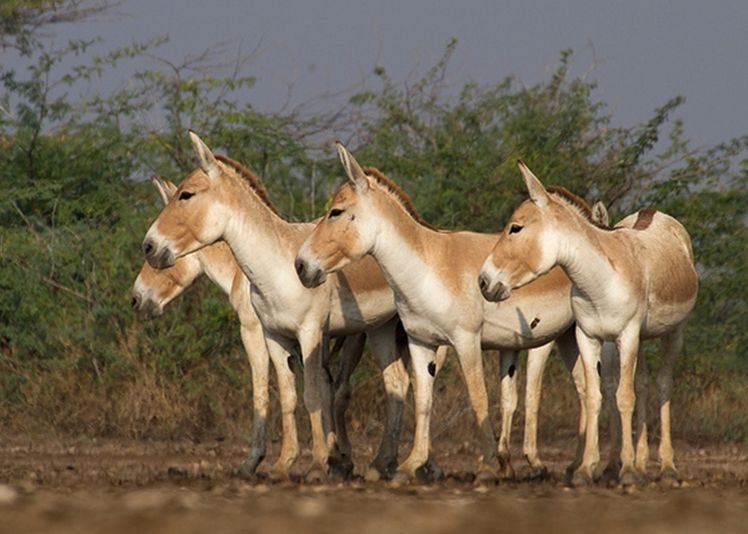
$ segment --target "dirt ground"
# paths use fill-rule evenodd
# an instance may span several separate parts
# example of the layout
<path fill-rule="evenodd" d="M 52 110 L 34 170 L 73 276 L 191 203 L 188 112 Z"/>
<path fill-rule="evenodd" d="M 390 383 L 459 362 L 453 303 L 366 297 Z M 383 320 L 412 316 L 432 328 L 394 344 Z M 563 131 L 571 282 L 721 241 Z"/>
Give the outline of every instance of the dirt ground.
<path fill-rule="evenodd" d="M 37 441 L 16 439 L 0 442 L 0 532 L 16 533 L 161 532 L 346 532 L 369 533 L 482 531 L 543 532 L 659 532 L 663 533 L 748 532 L 748 451 L 734 446 L 696 446 L 676 443 L 677 458 L 684 483 L 679 489 L 663 489 L 653 483 L 630 490 L 601 487 L 571 489 L 564 486 L 560 476 L 573 451 L 573 443 L 565 441 L 540 449 L 554 475 L 546 482 L 516 480 L 489 487 L 472 484 L 470 472 L 477 462 L 477 455 L 466 443 L 442 444 L 435 450 L 437 459 L 448 474 L 446 481 L 395 488 L 387 483 L 366 483 L 361 480 L 314 486 L 294 481 L 274 484 L 266 480 L 247 482 L 232 475 L 249 450 L 245 444 L 223 441 L 202 442 L 134 442 L 93 440 Z M 358 443 L 357 473 L 362 473 L 372 453 L 369 446 Z M 305 454 L 294 468 L 301 475 L 310 458 Z M 268 455 L 271 460 L 278 453 L 274 445 Z M 515 468 L 521 468 L 523 459 L 515 458 Z M 653 461 L 649 473 L 656 473 Z"/>

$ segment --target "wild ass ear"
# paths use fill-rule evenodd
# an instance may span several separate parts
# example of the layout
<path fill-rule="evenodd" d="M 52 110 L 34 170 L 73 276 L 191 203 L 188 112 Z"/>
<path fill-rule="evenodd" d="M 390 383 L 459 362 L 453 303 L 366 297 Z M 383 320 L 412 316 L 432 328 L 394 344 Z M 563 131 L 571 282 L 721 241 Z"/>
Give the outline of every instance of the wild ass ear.
<path fill-rule="evenodd" d="M 596 201 L 592 207 L 592 219 L 598 226 L 605 227 L 609 227 L 609 215 L 607 210 L 605 206 L 601 201 Z"/>
<path fill-rule="evenodd" d="M 189 135 L 198 158 L 200 168 L 211 178 L 216 178 L 221 174 L 216 160 L 211 150 L 194 131 L 189 130 Z"/>
<path fill-rule="evenodd" d="M 177 186 L 167 178 L 162 176 L 152 176 L 150 180 L 158 190 L 165 205 L 168 204 L 175 194 L 177 189 Z"/>
<path fill-rule="evenodd" d="M 548 194 L 544 186 L 540 181 L 524 163 L 523 161 L 519 160 L 518 165 L 523 176 L 530 197 L 533 202 L 540 207 L 545 207 L 548 203 Z"/>
<path fill-rule="evenodd" d="M 335 144 L 342 164 L 349 180 L 354 186 L 357 192 L 364 193 L 369 190 L 369 183 L 368 178 L 363 170 L 353 156 L 340 141 L 336 141 Z"/>

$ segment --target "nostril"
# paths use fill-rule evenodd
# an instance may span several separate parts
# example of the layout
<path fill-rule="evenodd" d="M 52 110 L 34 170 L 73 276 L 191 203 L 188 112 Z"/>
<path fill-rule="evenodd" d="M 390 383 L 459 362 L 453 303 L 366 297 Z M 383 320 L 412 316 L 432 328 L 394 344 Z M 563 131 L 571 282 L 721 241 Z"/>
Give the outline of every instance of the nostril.
<path fill-rule="evenodd" d="M 154 249 L 153 245 L 150 240 L 148 240 L 143 243 L 143 251 L 146 256 L 147 256 L 151 255 Z"/>
<path fill-rule="evenodd" d="M 137 295 L 133 295 L 131 299 L 131 305 L 133 309 L 137 309 L 140 301 L 139 297 Z"/>
<path fill-rule="evenodd" d="M 305 269 L 304 261 L 298 258 L 295 261 L 295 269 L 299 277 L 303 276 Z"/>
<path fill-rule="evenodd" d="M 480 289 L 483 290 L 485 290 L 487 286 L 487 283 L 484 276 L 482 275 L 480 275 L 478 279 Z"/>

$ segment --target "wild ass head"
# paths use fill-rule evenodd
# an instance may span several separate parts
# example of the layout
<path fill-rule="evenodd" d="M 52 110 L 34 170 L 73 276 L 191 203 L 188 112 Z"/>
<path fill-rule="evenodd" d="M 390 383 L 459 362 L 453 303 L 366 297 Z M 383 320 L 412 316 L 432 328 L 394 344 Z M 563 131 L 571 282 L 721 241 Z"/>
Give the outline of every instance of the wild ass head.
<path fill-rule="evenodd" d="M 336 142 L 336 147 L 348 181 L 337 190 L 330 203 L 330 208 L 300 248 L 295 263 L 296 271 L 305 287 L 314 287 L 323 283 L 328 273 L 336 271 L 368 254 L 374 247 L 380 222 L 373 205 L 375 193 L 371 179 L 341 142 Z"/>
<path fill-rule="evenodd" d="M 134 310 L 140 316 L 147 319 L 151 319 L 162 315 L 165 306 L 177 297 L 187 288 L 204 272 L 202 264 L 196 255 L 188 255 L 178 259 L 173 266 L 162 270 L 154 269 L 145 261 L 134 283 L 131 295 L 131 304 Z M 151 180 L 158 190 L 166 206 L 177 192 L 177 186 L 166 178 L 155 175 Z"/>
<path fill-rule="evenodd" d="M 236 221 L 237 201 L 248 188 L 275 213 L 263 187 L 250 171 L 225 156 L 215 156 L 203 141 L 191 130 L 189 134 L 200 165 L 182 182 L 171 199 L 148 230 L 143 243 L 143 251 L 146 259 L 151 266 L 161 269 L 174 265 L 176 259 L 215 242 L 223 237 L 229 225 Z"/>
<path fill-rule="evenodd" d="M 525 285 L 546 273 L 557 264 L 562 248 L 563 226 L 570 220 L 568 209 L 576 211 L 592 224 L 602 227 L 608 227 L 607 211 L 602 203 L 598 202 L 591 208 L 579 197 L 561 188 L 546 188 L 522 161 L 518 163 L 524 179 L 530 198 L 521 204 L 511 216 L 492 251 L 483 264 L 478 280 L 483 296 L 490 301 L 505 300 L 511 296 L 511 290 Z"/>

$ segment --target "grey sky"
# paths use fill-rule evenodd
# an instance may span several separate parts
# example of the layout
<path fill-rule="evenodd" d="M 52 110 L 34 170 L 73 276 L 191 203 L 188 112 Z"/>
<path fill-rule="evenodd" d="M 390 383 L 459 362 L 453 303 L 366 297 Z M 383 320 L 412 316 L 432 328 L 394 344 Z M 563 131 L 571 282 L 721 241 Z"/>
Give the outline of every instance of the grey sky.
<path fill-rule="evenodd" d="M 644 1 L 608 2 L 591 0 L 506 2 L 483 0 L 444 1 L 440 0 L 335 0 L 313 1 L 269 0 L 125 0 L 115 14 L 84 25 L 59 28 L 58 39 L 84 35 L 101 35 L 109 47 L 166 33 L 172 41 L 157 52 L 174 61 L 225 40 L 242 40 L 246 51 L 260 43 L 260 53 L 249 70 L 260 79 L 249 98 L 258 109 L 275 109 L 285 100 L 287 84 L 292 84 L 297 102 L 330 90 L 340 90 L 363 78 L 376 63 L 384 66 L 395 80 L 404 80 L 415 67 L 427 68 L 440 56 L 452 35 L 460 41 L 449 72 L 449 81 L 457 87 L 470 80 L 482 83 L 496 82 L 511 74 L 529 85 L 546 78 L 558 64 L 559 51 L 574 48 L 573 73 L 589 75 L 600 83 L 596 96 L 607 103 L 616 123 L 627 126 L 647 120 L 655 108 L 679 93 L 688 99 L 679 114 L 685 119 L 687 136 L 697 144 L 710 144 L 748 133 L 748 106 L 744 103 L 748 87 L 748 1 Z"/>

